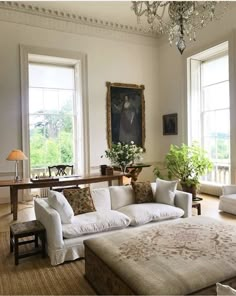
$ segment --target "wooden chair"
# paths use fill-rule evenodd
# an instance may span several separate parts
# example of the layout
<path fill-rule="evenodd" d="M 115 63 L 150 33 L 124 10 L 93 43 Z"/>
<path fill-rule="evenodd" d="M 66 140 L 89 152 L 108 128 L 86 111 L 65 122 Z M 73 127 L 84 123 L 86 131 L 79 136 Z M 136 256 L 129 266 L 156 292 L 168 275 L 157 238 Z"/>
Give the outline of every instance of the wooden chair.
<path fill-rule="evenodd" d="M 73 175 L 73 169 L 74 169 L 73 165 L 56 165 L 52 166 L 48 166 L 49 175 L 50 177 L 55 176 L 62 176 Z"/>
<path fill-rule="evenodd" d="M 56 176 L 54 177 L 59 176 L 63 177 L 64 176 L 68 176 L 73 175 L 74 166 L 72 165 L 55 165 L 53 166 L 48 166 L 49 176 L 51 177 Z M 74 185 L 74 186 L 56 187 L 50 187 L 50 191 L 51 190 L 59 191 L 60 192 L 64 190 L 65 189 L 76 188 L 79 186 Z"/>

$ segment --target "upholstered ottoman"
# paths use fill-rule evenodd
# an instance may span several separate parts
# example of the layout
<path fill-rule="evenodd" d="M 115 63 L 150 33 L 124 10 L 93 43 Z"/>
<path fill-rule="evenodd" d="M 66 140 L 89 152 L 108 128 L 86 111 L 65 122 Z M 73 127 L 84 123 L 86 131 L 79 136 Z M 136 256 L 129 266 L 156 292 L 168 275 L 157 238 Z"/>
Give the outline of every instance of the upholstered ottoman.
<path fill-rule="evenodd" d="M 220 282 L 227 284 L 232 280 L 231 286 L 233 287 L 235 283 L 236 271 L 236 226 L 221 222 L 211 218 L 200 216 L 196 216 L 191 218 L 177 219 L 167 222 L 145 225 L 141 227 L 134 227 L 131 232 L 130 229 L 126 229 L 91 239 L 85 240 L 85 274 L 86 278 L 98 294 L 105 295 L 185 295 L 189 294 L 208 295 L 212 295 L 216 294 L 215 283 Z"/>
<path fill-rule="evenodd" d="M 220 196 L 219 209 L 219 210 L 232 214 L 236 215 L 236 194 L 231 194 L 227 195 L 224 195 Z"/>

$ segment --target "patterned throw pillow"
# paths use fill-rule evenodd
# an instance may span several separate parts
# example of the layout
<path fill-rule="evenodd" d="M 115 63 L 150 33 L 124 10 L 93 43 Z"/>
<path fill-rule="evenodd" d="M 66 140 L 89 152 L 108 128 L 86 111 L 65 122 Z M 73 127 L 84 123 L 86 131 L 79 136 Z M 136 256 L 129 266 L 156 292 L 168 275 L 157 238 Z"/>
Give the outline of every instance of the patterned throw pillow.
<path fill-rule="evenodd" d="M 84 187 L 86 188 L 66 189 L 64 189 L 63 192 L 64 195 L 68 201 L 72 208 L 74 212 L 74 215 L 77 215 L 85 213 L 90 212 L 96 211 L 90 192 L 90 188 L 88 187 Z"/>
<path fill-rule="evenodd" d="M 151 183 L 147 181 L 148 182 L 133 182 L 131 183 L 135 194 L 135 202 L 138 203 L 145 203 L 154 202 L 153 193 L 151 186 Z"/>

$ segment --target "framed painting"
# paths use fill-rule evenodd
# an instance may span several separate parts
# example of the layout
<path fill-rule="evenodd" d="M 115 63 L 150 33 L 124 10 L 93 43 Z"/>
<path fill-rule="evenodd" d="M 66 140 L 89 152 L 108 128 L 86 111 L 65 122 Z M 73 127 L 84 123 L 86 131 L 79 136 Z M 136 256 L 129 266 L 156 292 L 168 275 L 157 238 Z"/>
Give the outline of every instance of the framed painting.
<path fill-rule="evenodd" d="M 178 133 L 178 128 L 177 113 L 175 113 L 171 114 L 163 115 L 163 135 L 177 135 Z"/>
<path fill-rule="evenodd" d="M 116 83 L 106 82 L 107 90 L 107 135 L 108 147 L 111 147 L 111 144 L 119 142 L 125 143 L 129 143 L 132 141 L 138 146 L 144 149 L 145 133 L 145 113 L 144 90 L 144 85 L 126 84 L 120 83 Z"/>

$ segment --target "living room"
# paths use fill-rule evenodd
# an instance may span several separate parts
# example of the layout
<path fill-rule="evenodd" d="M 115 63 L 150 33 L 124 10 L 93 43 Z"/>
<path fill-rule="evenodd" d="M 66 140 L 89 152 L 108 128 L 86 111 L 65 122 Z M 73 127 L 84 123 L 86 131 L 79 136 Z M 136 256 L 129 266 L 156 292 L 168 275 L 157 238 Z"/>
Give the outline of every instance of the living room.
<path fill-rule="evenodd" d="M 236 4 L 233 0 L 226 11 L 219 20 L 208 23 L 206 27 L 197 31 L 196 41 L 187 43 L 186 48 L 181 56 L 175 45 L 170 46 L 166 34 L 159 38 L 145 34 L 140 34 L 133 28 L 116 26 L 116 22 L 126 25 L 118 14 L 114 13 L 121 4 L 117 2 L 102 3 L 101 10 L 97 7 L 99 4 L 85 2 L 69 15 L 62 12 L 67 10 L 65 2 L 61 7 L 56 1 L 52 4 L 27 2 L 0 2 L 0 33 L 2 37 L 1 56 L 1 80 L 0 84 L 1 94 L 0 107 L 1 113 L 0 122 L 2 127 L 0 131 L 1 140 L 0 165 L 1 169 L 0 174 L 2 180 L 14 178 L 14 163 L 6 160 L 7 156 L 12 149 L 22 149 L 29 158 L 29 151 L 27 147 L 27 129 L 25 129 L 25 94 L 28 90 L 24 88 L 25 75 L 24 68 L 24 54 L 40 54 L 76 58 L 81 58 L 82 64 L 84 100 L 84 143 L 85 159 L 80 172 L 99 172 L 100 166 L 104 161 L 101 157 L 107 148 L 107 108 L 106 104 L 107 92 L 106 82 L 140 85 L 144 85 L 145 111 L 145 151 L 142 162 L 152 165 L 142 170 L 138 181 L 154 181 L 153 167 L 158 163 L 162 162 L 171 144 L 181 145 L 188 142 L 189 130 L 188 121 L 189 111 L 187 101 L 187 59 L 193 56 L 227 41 L 228 45 L 230 97 L 230 150 L 231 168 L 230 183 L 234 185 L 236 178 L 236 167 L 235 158 L 236 138 L 234 131 L 236 127 L 235 108 L 235 91 L 234 82 L 236 77 L 235 68 L 235 20 Z M 174 135 L 163 135 L 162 118 L 164 114 L 178 114 L 178 132 Z M 8 188 L 0 188 L 0 203 L 9 205 L 10 197 Z M 208 199 L 209 203 L 204 200 L 201 207 L 206 207 L 205 213 L 216 212 L 213 216 L 218 214 L 217 206 L 212 204 L 212 199 Z M 27 172 L 28 160 L 19 163 L 20 174 Z M 84 281 L 80 293 L 87 294 L 93 293 Z M 81 15 L 88 18 L 77 22 L 73 21 L 73 12 L 77 17 Z M 124 2 L 126 10 L 130 10 L 131 2 Z M 97 19 L 104 22 L 98 26 L 94 25 Z M 23 216 L 33 220 L 33 213 Z M 10 219 L 4 211 L 3 219 Z M 133 23 L 137 21 L 133 12 Z M 234 221 L 234 217 L 230 215 L 230 221 Z M 16 267 L 11 260 L 12 269 Z M 69 13 L 73 9 L 68 6 Z M 96 15 L 99 11 L 103 11 L 100 15 Z M 12 131 L 8 136 L 7 130 Z M 79 266 L 82 279 L 82 270 Z M 18 268 L 23 268 L 21 263 Z M 104 9 L 108 6 L 108 12 Z"/>

